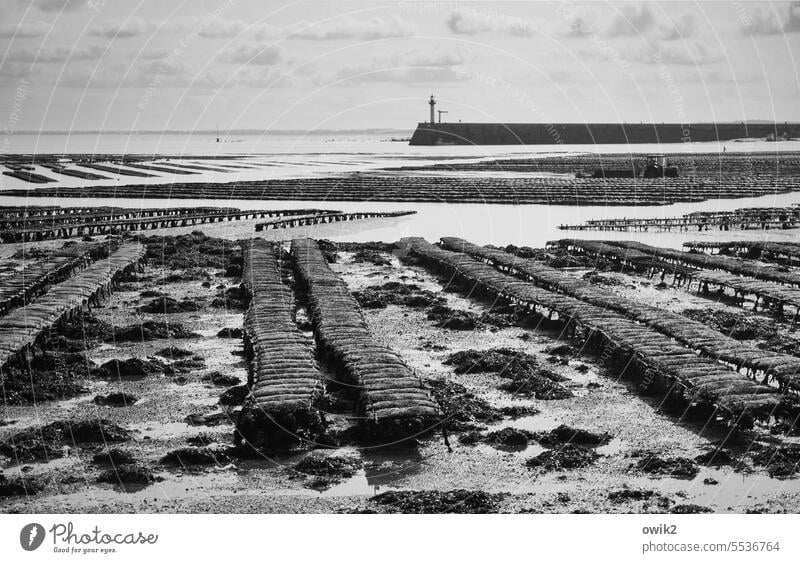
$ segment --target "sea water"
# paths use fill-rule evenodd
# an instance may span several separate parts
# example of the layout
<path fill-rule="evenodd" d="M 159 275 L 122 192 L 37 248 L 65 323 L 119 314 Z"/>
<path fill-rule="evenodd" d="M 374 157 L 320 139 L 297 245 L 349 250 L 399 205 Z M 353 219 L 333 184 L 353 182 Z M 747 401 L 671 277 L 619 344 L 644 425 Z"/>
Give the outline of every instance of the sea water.
<path fill-rule="evenodd" d="M 415 216 L 338 223 L 283 231 L 264 231 L 258 234 L 266 238 L 290 238 L 298 235 L 352 241 L 395 241 L 405 236 L 421 236 L 433 241 L 442 236 L 460 236 L 480 244 L 511 244 L 541 247 L 549 240 L 567 237 L 603 239 L 634 239 L 649 243 L 680 248 L 685 241 L 703 239 L 796 240 L 799 231 L 707 231 L 630 233 L 622 232 L 575 232 L 558 230 L 559 225 L 580 223 L 588 219 L 624 217 L 670 217 L 693 211 L 731 210 L 750 206 L 781 206 L 800 203 L 800 193 L 655 206 L 582 206 L 374 202 L 218 200 L 198 199 L 137 199 L 124 197 L 125 185 L 183 182 L 226 182 L 315 177 L 399 167 L 501 159 L 629 152 L 637 154 L 706 152 L 714 153 L 799 151 L 800 142 L 741 142 L 650 145 L 454 146 L 412 146 L 394 139 L 410 137 L 410 131 L 371 131 L 363 132 L 274 133 L 222 132 L 218 143 L 216 133 L 15 133 L 9 144 L 11 152 L 19 154 L 145 155 L 165 167 L 178 156 L 187 164 L 210 167 L 221 165 L 246 166 L 226 172 L 202 171 L 188 176 L 154 171 L 152 178 L 125 176 L 87 169 L 110 179 L 91 181 L 59 175 L 36 165 L 33 171 L 58 180 L 45 187 L 118 186 L 118 198 L 21 198 L 0 195 L 0 205 L 111 205 L 124 207 L 205 206 L 212 205 L 250 209 L 280 209 L 308 207 L 353 211 L 364 210 L 416 210 Z M 243 238 L 255 235 L 252 220 L 195 227 L 217 236 Z M 7 176 L 0 176 L 0 190 L 41 187 Z M 535 176 L 543 173 L 500 172 L 500 175 Z M 453 172 L 459 175 L 498 174 L 493 172 Z"/>

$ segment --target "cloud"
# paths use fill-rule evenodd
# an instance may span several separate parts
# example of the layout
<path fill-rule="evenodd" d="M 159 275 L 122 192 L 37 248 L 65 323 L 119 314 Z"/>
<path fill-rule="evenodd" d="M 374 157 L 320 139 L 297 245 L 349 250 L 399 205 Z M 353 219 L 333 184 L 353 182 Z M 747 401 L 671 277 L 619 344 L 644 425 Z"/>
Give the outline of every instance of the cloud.
<path fill-rule="evenodd" d="M 99 46 L 73 48 L 65 46 L 57 46 L 53 47 L 45 47 L 39 50 L 26 48 L 13 51 L 8 55 L 8 60 L 14 62 L 37 63 L 60 63 L 68 61 L 95 60 L 102 56 L 104 52 L 103 48 Z"/>
<path fill-rule="evenodd" d="M 51 28 L 51 25 L 41 21 L 37 22 L 23 22 L 16 25 L 6 25 L 0 26 L 0 37 L 9 37 L 22 38 L 41 37 L 46 35 Z"/>
<path fill-rule="evenodd" d="M 310 40 L 338 40 L 349 39 L 370 40 L 390 38 L 409 37 L 414 35 L 416 31 L 412 24 L 396 16 L 385 19 L 377 17 L 367 19 L 361 18 L 348 18 L 317 24 L 302 23 L 286 31 L 291 37 Z"/>
<path fill-rule="evenodd" d="M 463 68 L 465 57 L 463 51 L 451 50 L 436 50 L 432 51 L 414 51 L 394 54 L 390 56 L 375 57 L 369 62 L 345 66 L 336 73 L 332 80 L 346 80 L 350 82 L 447 82 L 467 80 L 471 77 Z"/>
<path fill-rule="evenodd" d="M 249 23 L 239 20 L 218 19 L 213 22 L 212 25 L 205 26 L 199 31 L 199 35 L 203 37 L 235 37 L 241 34 L 249 27 Z"/>
<path fill-rule="evenodd" d="M 70 11 L 79 9 L 88 6 L 88 0 L 18 0 L 18 3 L 28 5 L 32 4 L 40 10 L 46 12 L 51 12 Z"/>
<path fill-rule="evenodd" d="M 151 34 L 157 31 L 171 31 L 201 36 L 205 38 L 232 38 L 245 35 L 260 39 L 271 37 L 279 37 L 280 28 L 265 24 L 257 24 L 253 25 L 248 22 L 239 20 L 189 18 L 175 21 L 151 20 L 140 18 L 131 18 L 127 20 L 107 20 L 95 26 L 89 31 L 89 35 L 111 38 L 128 38 Z"/>
<path fill-rule="evenodd" d="M 484 8 L 462 8 L 451 13 L 448 18 L 446 24 L 452 33 L 462 35 L 475 35 L 483 33 L 496 32 L 514 36 L 524 36 L 531 35 L 532 31 L 528 22 L 524 19 Z"/>
<path fill-rule="evenodd" d="M 7 62 L 0 66 L 0 77 L 9 77 L 18 78 L 27 77 L 32 74 L 31 65 L 17 62 Z M 4 84 L 0 83 L 0 85 L 8 85 Z"/>
<path fill-rule="evenodd" d="M 606 35 L 612 37 L 638 35 L 646 33 L 654 27 L 656 19 L 650 8 L 647 4 L 638 4 L 634 5 L 624 5 L 619 11 L 622 13 L 617 14 L 606 31 Z"/>
<path fill-rule="evenodd" d="M 625 5 L 610 20 L 604 19 L 598 13 L 577 15 L 573 13 L 567 16 L 567 27 L 559 31 L 562 36 L 574 38 L 596 38 L 601 36 L 610 38 L 639 36 L 643 36 L 651 40 L 670 40 L 685 39 L 694 36 L 697 30 L 697 20 L 694 14 L 686 12 L 677 16 L 661 17 L 657 18 L 647 4 L 639 5 Z"/>
<path fill-rule="evenodd" d="M 159 60 L 138 60 L 128 63 L 117 62 L 108 64 L 96 71 L 93 65 L 76 65 L 73 71 L 61 79 L 59 86 L 80 89 L 91 89 L 118 88 L 149 91 L 169 89 L 202 90 L 209 91 L 223 88 L 227 91 L 234 87 L 253 88 L 281 88 L 295 84 L 296 79 L 277 67 L 261 66 L 244 66 L 231 70 L 198 69 L 178 58 L 168 56 Z"/>
<path fill-rule="evenodd" d="M 659 34 L 662 39 L 667 40 L 685 39 L 693 36 L 697 28 L 697 22 L 695 16 L 690 13 L 685 13 L 674 19 L 670 23 L 659 27 Z"/>
<path fill-rule="evenodd" d="M 255 43 L 250 43 L 236 47 L 221 54 L 220 58 L 223 62 L 252 65 L 269 66 L 278 63 L 282 58 L 282 51 L 278 46 Z"/>
<path fill-rule="evenodd" d="M 788 4 L 785 9 L 777 10 L 764 6 L 756 6 L 755 10 L 752 14 L 743 12 L 739 15 L 742 22 L 741 30 L 745 33 L 749 33 L 755 35 L 770 35 L 782 33 L 793 33 L 800 32 L 800 1 L 795 1 Z"/>
<path fill-rule="evenodd" d="M 216 19 L 209 25 L 202 26 L 199 32 L 200 37 L 213 38 L 219 37 L 226 38 L 238 37 L 242 35 L 252 35 L 256 38 L 260 39 L 271 38 L 276 38 L 280 36 L 281 32 L 281 28 L 267 24 L 254 24 L 240 20 Z"/>
<path fill-rule="evenodd" d="M 159 60 L 135 61 L 131 63 L 112 63 L 98 70 L 90 66 L 77 67 L 60 81 L 59 85 L 79 89 L 98 88 L 111 88 L 152 89 L 175 88 L 210 89 L 219 87 L 223 82 L 223 78 L 207 70 L 197 72 L 182 61 L 170 57 Z"/>
<path fill-rule="evenodd" d="M 133 18 L 126 20 L 107 20 L 89 30 L 88 35 L 109 38 L 130 38 L 149 34 L 155 31 L 159 27 L 157 22 L 140 18 Z"/>
<path fill-rule="evenodd" d="M 251 36 L 259 40 L 272 39 L 283 37 L 298 39 L 319 41 L 352 39 L 363 40 L 409 37 L 416 33 L 416 28 L 410 23 L 396 16 L 388 18 L 345 18 L 322 23 L 300 22 L 284 27 L 280 27 L 268 24 L 255 24 L 241 20 L 217 19 L 210 25 L 204 26 L 199 32 L 200 36 L 210 38 L 222 37 L 227 38 L 243 36 Z"/>
<path fill-rule="evenodd" d="M 240 67 L 231 78 L 230 83 L 253 88 L 272 88 L 292 86 L 296 83 L 295 78 L 274 67 Z"/>

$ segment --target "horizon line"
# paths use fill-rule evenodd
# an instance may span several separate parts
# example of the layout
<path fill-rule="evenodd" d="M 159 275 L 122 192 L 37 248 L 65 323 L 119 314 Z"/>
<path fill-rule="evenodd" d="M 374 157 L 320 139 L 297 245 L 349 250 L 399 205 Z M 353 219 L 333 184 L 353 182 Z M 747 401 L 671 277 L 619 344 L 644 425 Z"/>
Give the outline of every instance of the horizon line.
<path fill-rule="evenodd" d="M 133 130 L 115 129 L 104 130 L 100 129 L 74 130 L 51 129 L 45 130 L 19 130 L 10 132 L 10 136 L 17 134 L 31 135 L 36 134 L 75 135 L 98 134 L 127 134 L 134 135 L 145 134 L 149 135 L 158 134 L 183 134 L 216 135 L 222 137 L 234 135 L 304 135 L 327 134 L 382 133 L 412 134 L 419 124 L 430 124 L 426 120 L 408 128 L 384 127 L 329 129 L 231 129 L 226 131 L 213 129 L 166 129 L 162 130 L 152 129 Z M 759 119 L 750 120 L 698 121 L 674 124 L 730 124 L 734 123 L 747 124 L 796 124 L 800 125 L 800 121 L 786 120 L 782 121 Z M 603 124 L 616 123 L 630 125 L 646 123 L 644 121 L 614 122 L 587 121 L 583 122 L 568 122 L 564 121 L 557 124 Z M 484 122 L 446 122 L 441 125 L 470 124 L 484 124 Z M 511 125 L 523 124 L 523 122 L 512 122 L 493 122 L 490 124 Z M 668 122 L 658 122 L 652 121 L 647 124 L 665 124 Z"/>

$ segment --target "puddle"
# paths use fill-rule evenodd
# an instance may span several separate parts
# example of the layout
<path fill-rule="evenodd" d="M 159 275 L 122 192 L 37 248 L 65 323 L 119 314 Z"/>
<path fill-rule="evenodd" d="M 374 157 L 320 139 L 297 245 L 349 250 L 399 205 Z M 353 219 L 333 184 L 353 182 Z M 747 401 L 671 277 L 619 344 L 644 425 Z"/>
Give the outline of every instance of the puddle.
<path fill-rule="evenodd" d="M 424 459 L 418 452 L 401 450 L 397 452 L 373 452 L 364 454 L 367 478 L 371 484 L 384 486 L 410 476 L 420 473 L 425 467 Z"/>
<path fill-rule="evenodd" d="M 72 506 L 91 508 L 107 503 L 142 503 L 177 500 L 197 500 L 222 493 L 229 497 L 238 494 L 240 482 L 239 477 L 234 473 L 219 473 L 215 472 L 192 474 L 185 473 L 178 475 L 165 472 L 155 474 L 165 480 L 148 485 L 101 485 L 73 493 L 51 497 L 53 501 L 67 503 Z"/>
<path fill-rule="evenodd" d="M 373 496 L 382 490 L 381 485 L 371 484 L 366 476 L 366 472 L 362 469 L 357 472 L 354 476 L 327 489 L 318 493 L 322 498 L 331 497 L 358 496 Z"/>
<path fill-rule="evenodd" d="M 702 468 L 700 472 L 694 479 L 686 480 L 669 477 L 659 478 L 639 477 L 628 480 L 630 488 L 652 489 L 671 497 L 678 503 L 690 503 L 713 507 L 717 510 L 734 510 L 739 507 L 745 507 L 763 504 L 769 497 L 800 493 L 800 480 L 796 479 L 783 480 L 772 478 L 762 473 L 746 474 L 734 472 L 732 468 Z M 707 478 L 717 482 L 706 485 Z"/>
<path fill-rule="evenodd" d="M 688 488 L 693 500 L 699 504 L 714 504 L 726 509 L 763 503 L 768 497 L 778 494 L 796 493 L 800 492 L 800 480 L 794 479 L 780 480 L 761 474 L 748 474 L 736 473 L 729 469 L 704 469 L 691 483 Z M 707 477 L 716 480 L 719 484 L 703 484 Z"/>
<path fill-rule="evenodd" d="M 491 427 L 490 431 L 498 430 L 507 427 L 511 427 L 534 432 L 549 431 L 555 428 L 564 421 L 554 416 L 543 414 L 529 416 L 523 417 L 516 420 L 505 422 L 499 425 Z"/>
<path fill-rule="evenodd" d="M 406 451 L 373 453 L 367 453 L 351 447 L 347 447 L 334 450 L 330 450 L 329 454 L 361 457 L 365 465 L 351 477 L 342 480 L 325 489 L 301 488 L 267 490 L 262 493 L 268 496 L 316 496 L 322 498 L 352 496 L 372 496 L 381 492 L 399 489 L 394 484 L 420 472 L 424 469 L 423 459 L 418 453 Z M 269 477 L 269 470 L 280 469 L 288 470 L 310 454 L 306 450 L 273 457 L 265 457 L 260 460 L 242 460 L 237 463 L 240 475 L 244 477 L 259 478 Z"/>

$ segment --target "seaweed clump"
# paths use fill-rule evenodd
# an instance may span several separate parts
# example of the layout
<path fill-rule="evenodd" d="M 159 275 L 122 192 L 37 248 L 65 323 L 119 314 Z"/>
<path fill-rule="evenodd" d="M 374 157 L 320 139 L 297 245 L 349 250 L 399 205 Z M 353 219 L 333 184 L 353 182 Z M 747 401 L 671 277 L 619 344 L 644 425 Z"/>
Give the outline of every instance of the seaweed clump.
<path fill-rule="evenodd" d="M 116 327 L 98 319 L 91 313 L 84 311 L 73 320 L 65 322 L 59 329 L 60 335 L 64 337 L 65 344 L 81 349 L 85 348 L 87 341 L 110 342 L 144 341 L 159 339 L 183 339 L 200 337 L 201 335 L 189 331 L 179 323 L 166 320 L 150 320 L 122 327 Z"/>
<path fill-rule="evenodd" d="M 201 465 L 212 465 L 229 461 L 227 455 L 222 452 L 206 447 L 199 447 L 189 446 L 172 450 L 165 455 L 161 460 L 161 464 L 186 467 Z"/>
<path fill-rule="evenodd" d="M 182 325 L 173 321 L 157 321 L 153 320 L 118 328 L 112 328 L 108 334 L 107 341 L 146 341 L 160 339 L 182 339 L 197 338 L 201 336 L 188 330 Z"/>
<path fill-rule="evenodd" d="M 619 504 L 630 501 L 645 501 L 650 499 L 657 495 L 656 491 L 650 490 L 629 489 L 625 488 L 620 490 L 610 491 L 608 494 L 609 501 L 615 504 Z"/>
<path fill-rule="evenodd" d="M 498 506 L 505 496 L 504 494 L 493 494 L 482 491 L 472 491 L 461 489 L 449 491 L 390 491 L 374 496 L 370 500 L 375 503 L 390 511 L 408 514 L 479 514 L 494 513 L 498 511 Z"/>
<path fill-rule="evenodd" d="M 125 464 L 116 466 L 101 473 L 98 477 L 98 481 L 122 485 L 131 484 L 144 485 L 164 480 L 157 476 L 147 467 L 135 464 Z"/>
<path fill-rule="evenodd" d="M 752 458 L 754 463 L 765 468 L 771 477 L 785 478 L 796 474 L 800 469 L 800 447 L 791 445 L 786 446 L 768 447 L 757 452 Z"/>
<path fill-rule="evenodd" d="M 480 322 L 477 316 L 467 311 L 459 310 L 455 310 L 443 304 L 435 304 L 427 310 L 427 319 L 433 321 L 436 327 L 457 330 L 471 331 L 476 329 L 480 326 Z"/>
<path fill-rule="evenodd" d="M 698 321 L 731 337 L 738 340 L 750 340 L 760 338 L 768 338 L 777 333 L 777 323 L 772 320 L 738 311 L 734 312 L 709 308 L 684 310 L 682 314 L 690 319 Z"/>
<path fill-rule="evenodd" d="M 37 493 L 43 488 L 40 482 L 32 478 L 15 476 L 10 478 L 0 473 L 0 497 L 23 496 L 29 496 Z"/>
<path fill-rule="evenodd" d="M 144 313 L 161 314 L 175 314 L 189 312 L 195 312 L 200 310 L 200 305 L 191 299 L 184 299 L 180 301 L 168 296 L 161 296 L 152 300 L 148 303 L 139 307 L 139 311 Z"/>
<path fill-rule="evenodd" d="M 540 469 L 544 471 L 561 471 L 582 468 L 594 463 L 601 455 L 589 448 L 580 445 L 568 443 L 558 448 L 546 451 L 528 460 L 525 465 L 532 468 Z"/>
<path fill-rule="evenodd" d="M 673 507 L 670 511 L 670 513 L 675 514 L 693 514 L 710 513 L 714 512 L 713 509 L 695 504 L 680 504 Z"/>
<path fill-rule="evenodd" d="M 699 467 L 696 462 L 690 459 L 681 457 L 672 457 L 662 458 L 655 454 L 649 453 L 644 453 L 641 458 L 634 466 L 637 469 L 649 474 L 667 476 L 680 479 L 693 479 L 699 472 Z"/>
<path fill-rule="evenodd" d="M 505 428 L 491 432 L 485 436 L 483 441 L 499 449 L 514 450 L 521 450 L 528 446 L 530 440 L 534 438 L 534 434 L 529 431 L 512 427 Z"/>
<path fill-rule="evenodd" d="M 494 329 L 521 325 L 521 319 L 517 312 L 511 307 L 500 306 L 494 307 L 490 310 L 479 315 L 468 311 L 453 309 L 447 306 L 442 299 L 437 299 L 426 311 L 428 320 L 433 321 L 435 326 L 448 329 L 469 331 L 484 328 L 488 326 Z"/>
<path fill-rule="evenodd" d="M 7 440 L 0 443 L 0 454 L 19 461 L 35 461 L 61 457 L 64 453 L 64 448 L 90 443 L 98 443 L 119 442 L 128 440 L 130 436 L 129 432 L 120 426 L 105 419 L 92 419 L 88 420 L 78 420 L 56 421 L 41 427 L 24 430 L 12 436 Z"/>
<path fill-rule="evenodd" d="M 608 443 L 611 438 L 609 434 L 605 433 L 600 434 L 562 424 L 550 431 L 537 433 L 535 437 L 540 444 L 546 447 L 557 447 L 566 444 L 575 444 L 590 447 L 597 447 Z"/>
<path fill-rule="evenodd" d="M 455 373 L 493 373 L 510 380 L 500 385 L 501 389 L 519 395 L 544 400 L 554 400 L 570 398 L 574 395 L 570 390 L 561 385 L 566 378 L 540 366 L 536 358 L 524 352 L 507 348 L 497 348 L 483 351 L 472 349 L 453 353 L 444 361 L 445 365 L 453 365 Z"/>
<path fill-rule="evenodd" d="M 198 268 L 217 268 L 229 271 L 238 269 L 240 275 L 243 261 L 242 249 L 238 241 L 210 237 L 199 231 L 195 231 L 190 234 L 175 236 L 162 236 L 142 237 L 141 241 L 146 245 L 146 257 L 149 263 L 156 266 L 162 266 L 171 270 Z"/>
<path fill-rule="evenodd" d="M 15 358 L 5 364 L 0 380 L 4 393 L 4 401 L 10 405 L 28 404 L 37 402 L 64 399 L 76 396 L 86 392 L 85 379 L 94 374 L 97 368 L 83 353 L 56 350 L 41 353 L 27 362 L 21 362 Z"/>
<path fill-rule="evenodd" d="M 354 297 L 363 308 L 379 309 L 385 308 L 389 305 L 398 305 L 416 308 L 422 308 L 443 303 L 443 299 L 431 291 L 425 290 L 414 284 L 408 284 L 397 282 L 388 282 L 382 285 L 369 286 L 359 291 L 352 292 Z"/>
<path fill-rule="evenodd" d="M 161 361 L 155 358 L 147 359 L 133 357 L 124 360 L 116 359 L 109 360 L 100 366 L 100 371 L 103 376 L 110 378 L 137 378 L 160 374 L 164 373 L 166 365 Z"/>
<path fill-rule="evenodd" d="M 323 489 L 355 475 L 362 466 L 361 460 L 354 455 L 316 450 L 311 452 L 294 466 L 293 470 L 299 475 L 311 477 L 306 486 L 316 489 Z"/>
<path fill-rule="evenodd" d="M 97 395 L 94 399 L 94 403 L 100 406 L 119 407 L 124 407 L 132 405 L 138 401 L 137 397 L 131 394 L 123 392 L 113 392 L 106 395 Z"/>
<path fill-rule="evenodd" d="M 444 380 L 429 380 L 428 385 L 434 398 L 442 409 L 443 417 L 449 428 L 458 431 L 474 430 L 480 423 L 488 423 L 502 420 L 502 414 L 483 399 L 477 396 L 461 384 Z"/>
<path fill-rule="evenodd" d="M 376 266 L 391 266 L 391 261 L 383 253 L 375 250 L 367 249 L 360 249 L 355 252 L 352 257 L 352 261 L 355 263 L 370 263 Z"/>

